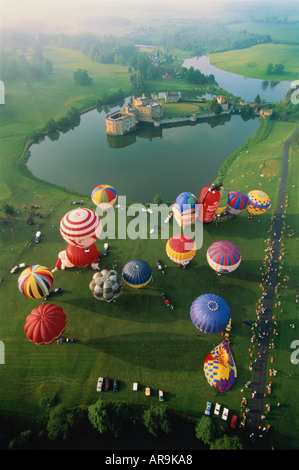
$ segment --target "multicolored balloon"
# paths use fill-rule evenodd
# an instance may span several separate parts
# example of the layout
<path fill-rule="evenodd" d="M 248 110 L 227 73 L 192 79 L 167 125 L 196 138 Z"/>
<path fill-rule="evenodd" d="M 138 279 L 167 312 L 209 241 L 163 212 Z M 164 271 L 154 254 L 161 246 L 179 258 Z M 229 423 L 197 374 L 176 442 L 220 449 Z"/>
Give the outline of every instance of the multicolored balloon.
<path fill-rule="evenodd" d="M 169 239 L 166 245 L 166 252 L 169 258 L 176 263 L 181 265 L 185 265 L 189 263 L 194 257 L 196 253 L 197 249 L 195 242 L 191 237 L 181 234 L 177 234 L 179 235 L 175 235 Z"/>
<path fill-rule="evenodd" d="M 110 302 L 117 298 L 121 294 L 121 290 L 123 286 L 123 281 L 122 277 L 118 275 L 117 271 L 104 269 L 100 272 L 94 273 L 92 280 L 89 285 L 90 289 L 97 300 L 105 300 L 106 302 Z"/>
<path fill-rule="evenodd" d="M 94 188 L 91 194 L 91 197 L 94 204 L 104 210 L 106 210 L 110 208 L 115 202 L 117 197 L 116 191 L 112 186 L 108 185 L 104 184 L 106 185 L 99 185 Z"/>
<path fill-rule="evenodd" d="M 222 332 L 227 326 L 231 318 L 230 309 L 226 301 L 219 296 L 214 294 L 203 294 L 195 299 L 191 306 L 190 313 L 191 319 L 194 325 L 201 331 L 205 333 L 212 334 Z"/>
<path fill-rule="evenodd" d="M 253 190 L 248 193 L 247 196 L 248 201 L 247 208 L 248 213 L 252 214 L 253 215 L 258 215 L 262 214 L 268 210 L 271 206 L 271 202 L 269 197 L 265 192 L 258 190 Z"/>
<path fill-rule="evenodd" d="M 236 367 L 230 348 L 228 341 L 224 341 L 212 350 L 206 358 L 204 362 L 204 372 L 207 380 L 210 385 L 219 389 L 220 392 L 225 392 L 229 390 L 235 382 L 237 375 L 237 371 Z"/>
<path fill-rule="evenodd" d="M 227 241 L 219 241 L 214 243 L 208 248 L 207 253 L 207 260 L 211 268 L 215 270 L 218 274 L 222 274 L 229 273 L 233 271 L 240 265 L 241 261 L 241 255 L 240 251 L 237 246 Z"/>
<path fill-rule="evenodd" d="M 77 267 L 82 267 L 87 266 L 93 263 L 98 263 L 100 254 L 94 242 L 93 244 L 85 248 L 80 248 L 76 246 L 68 244 L 66 248 L 66 257 L 70 263 Z"/>
<path fill-rule="evenodd" d="M 23 270 L 18 279 L 18 288 L 26 297 L 33 298 L 43 298 L 47 296 L 53 284 L 53 276 L 51 272 L 47 267 L 38 265 L 33 265 Z"/>
<path fill-rule="evenodd" d="M 227 212 L 231 214 L 235 215 L 239 214 L 246 208 L 248 200 L 247 201 L 247 196 L 238 191 L 230 191 L 228 194 L 228 199 Z"/>
<path fill-rule="evenodd" d="M 147 285 L 151 281 L 152 277 L 152 270 L 149 264 L 143 260 L 139 259 L 135 259 L 130 261 L 123 267 L 122 271 L 122 275 L 124 280 L 130 287 L 135 288 L 141 288 Z"/>
<path fill-rule="evenodd" d="M 51 344 L 62 336 L 66 328 L 67 318 L 62 308 L 51 303 L 49 304 L 44 304 L 32 310 L 32 312 L 27 316 L 24 327 L 24 330 L 27 336 L 28 340 L 40 345 Z"/>
<path fill-rule="evenodd" d="M 78 208 L 69 212 L 61 219 L 60 226 L 60 231 L 61 235 L 66 242 L 80 248 L 86 248 L 94 243 L 98 238 L 101 232 L 102 226 L 99 216 L 92 210 L 85 208 Z"/>
<path fill-rule="evenodd" d="M 196 206 L 198 203 L 196 196 L 190 192 L 184 192 L 180 194 L 179 194 L 176 200 L 175 204 L 178 210 L 182 213 L 187 211 L 194 210 Z"/>

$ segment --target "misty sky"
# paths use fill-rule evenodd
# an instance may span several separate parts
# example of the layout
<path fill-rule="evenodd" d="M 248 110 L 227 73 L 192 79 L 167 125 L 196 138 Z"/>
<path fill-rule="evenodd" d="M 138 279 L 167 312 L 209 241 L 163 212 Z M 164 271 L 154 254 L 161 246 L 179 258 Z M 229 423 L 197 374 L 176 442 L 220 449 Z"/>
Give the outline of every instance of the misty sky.
<path fill-rule="evenodd" d="M 13 29 L 37 32 L 57 33 L 58 32 L 73 33 L 89 29 L 89 26 L 93 24 L 97 18 L 108 17 L 122 17 L 134 21 L 148 21 L 152 18 L 172 16 L 194 18 L 206 15 L 220 17 L 223 12 L 229 13 L 235 10 L 247 8 L 254 12 L 262 9 L 265 15 L 269 10 L 269 15 L 275 14 L 275 9 L 279 5 L 289 3 L 276 0 L 263 0 L 259 1 L 251 0 L 154 0 L 0 0 L 1 29 Z M 293 5 L 299 3 L 292 1 Z"/>

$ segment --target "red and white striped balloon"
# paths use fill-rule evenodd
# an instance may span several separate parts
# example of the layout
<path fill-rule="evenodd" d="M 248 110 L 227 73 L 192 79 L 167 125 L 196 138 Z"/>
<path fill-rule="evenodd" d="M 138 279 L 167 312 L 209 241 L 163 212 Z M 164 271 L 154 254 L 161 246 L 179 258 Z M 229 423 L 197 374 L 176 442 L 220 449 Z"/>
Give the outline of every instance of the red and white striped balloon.
<path fill-rule="evenodd" d="M 69 212 L 61 219 L 60 226 L 60 234 L 67 243 L 80 248 L 85 248 L 93 244 L 98 238 L 101 232 L 102 226 L 99 216 L 92 210 L 85 208 L 78 208 Z"/>

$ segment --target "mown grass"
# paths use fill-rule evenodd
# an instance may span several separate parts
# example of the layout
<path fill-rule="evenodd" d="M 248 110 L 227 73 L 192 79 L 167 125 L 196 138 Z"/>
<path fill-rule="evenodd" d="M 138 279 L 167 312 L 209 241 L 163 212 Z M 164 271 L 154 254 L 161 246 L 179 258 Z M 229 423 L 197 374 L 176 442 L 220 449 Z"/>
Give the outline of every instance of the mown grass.
<path fill-rule="evenodd" d="M 59 271 L 54 274 L 54 287 L 62 287 L 63 294 L 50 300 L 64 309 L 68 319 L 66 336 L 78 338 L 78 343 L 39 347 L 27 341 L 23 329 L 26 317 L 40 301 L 26 298 L 17 290 L 17 276 L 9 273 L 11 267 L 24 261 L 26 265 L 41 264 L 54 268 L 58 253 L 67 247 L 59 232 L 59 222 L 63 215 L 74 207 L 69 203 L 78 196 L 37 180 L 20 171 L 18 162 L 27 136 L 49 119 L 64 115 L 70 103 L 78 97 L 87 103 L 89 91 L 71 84 L 73 78 L 59 74 L 46 84 L 33 84 L 28 88 L 20 84 L 8 89 L 9 97 L 1 119 L 2 154 L 1 159 L 1 203 L 7 202 L 15 208 L 15 215 L 1 219 L 1 260 L 0 283 L 1 299 L 0 338 L 5 344 L 5 364 L 1 366 L 0 411 L 42 414 L 48 412 L 39 405 L 40 397 L 51 396 L 67 407 L 95 402 L 100 395 L 95 392 L 98 375 L 120 379 L 120 390 L 118 394 L 109 393 L 103 394 L 106 400 L 120 399 L 129 403 L 144 404 L 158 403 L 157 393 L 160 388 L 164 390 L 168 407 L 196 416 L 201 416 L 207 400 L 215 402 L 214 391 L 208 384 L 203 373 L 203 361 L 212 348 L 221 342 L 222 335 L 206 335 L 197 331 L 191 322 L 189 312 L 192 301 L 200 294 L 212 292 L 222 296 L 230 305 L 232 316 L 231 349 L 237 366 L 238 376 L 234 386 L 227 394 L 217 395 L 217 400 L 239 414 L 243 385 L 253 377 L 248 368 L 251 329 L 242 322 L 243 318 L 255 320 L 255 308 L 260 295 L 261 267 L 270 224 L 271 212 L 250 220 L 245 213 L 232 220 L 225 220 L 204 227 L 203 245 L 187 270 L 180 270 L 168 258 L 165 251 L 166 240 L 109 240 L 110 249 L 107 257 L 101 259 L 101 268 L 114 266 L 120 272 L 126 262 L 138 256 L 149 262 L 153 270 L 153 280 L 145 289 L 137 290 L 124 286 L 121 296 L 112 304 L 95 301 L 88 287 L 94 271 L 82 269 Z M 235 159 L 223 181 L 225 188 L 245 191 L 260 187 L 270 195 L 273 209 L 276 203 L 283 142 L 295 129 L 295 124 L 273 122 L 270 127 L 257 133 Z M 284 383 L 284 373 L 290 370 L 289 355 L 289 336 L 279 335 L 280 344 L 276 351 L 279 373 L 275 380 L 273 399 L 286 404 L 274 416 L 274 435 L 284 447 L 296 447 L 295 437 L 299 422 L 292 414 L 296 404 L 297 380 Z M 237 244 L 242 252 L 242 262 L 238 270 L 228 276 L 219 277 L 206 265 L 206 251 L 211 242 L 225 238 Z M 260 166 L 269 164 L 269 160 L 277 163 L 277 172 L 267 178 L 260 176 L 262 170 Z M 26 225 L 28 214 L 32 213 L 31 204 L 39 204 L 42 218 L 33 215 L 35 226 Z M 170 311 L 162 304 L 161 291 L 166 291 L 175 307 Z M 291 150 L 291 183 L 295 179 L 297 151 Z M 168 265 L 164 275 L 156 270 L 155 259 L 159 258 Z M 41 244 L 34 244 L 34 234 L 39 228 L 42 232 Z M 290 305 L 287 321 L 295 321 L 295 307 Z M 145 385 L 152 387 L 153 395 L 148 398 L 143 394 Z M 140 385 L 140 391 L 133 394 L 131 385 L 136 380 Z M 293 199 L 291 217 L 298 213 L 298 204 Z M 295 246 L 291 245 L 289 263 L 293 263 Z M 111 81 L 107 93 L 120 85 Z M 95 93 L 99 95 L 106 88 L 100 84 Z M 90 195 L 83 195 L 87 205 L 91 205 Z M 103 242 L 98 241 L 97 246 L 102 252 Z M 286 425 L 292 417 L 292 429 Z"/>
<path fill-rule="evenodd" d="M 246 76 L 246 77 L 255 78 L 272 81 L 292 81 L 298 79 L 298 54 L 299 50 L 298 46 L 294 46 L 278 44 L 264 44 L 245 49 L 229 51 L 221 53 L 209 54 L 210 62 L 217 67 L 224 70 Z M 281 64 L 285 67 L 283 73 L 279 75 L 271 74 L 266 73 L 266 68 L 269 63 L 276 64 Z"/>

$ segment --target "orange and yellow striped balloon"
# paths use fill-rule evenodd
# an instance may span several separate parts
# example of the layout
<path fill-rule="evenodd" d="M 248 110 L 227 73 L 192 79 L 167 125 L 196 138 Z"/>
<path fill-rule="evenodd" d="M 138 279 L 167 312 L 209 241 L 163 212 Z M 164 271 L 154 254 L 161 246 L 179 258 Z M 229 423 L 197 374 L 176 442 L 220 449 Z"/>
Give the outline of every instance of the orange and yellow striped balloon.
<path fill-rule="evenodd" d="M 20 291 L 27 297 L 32 298 L 44 298 L 49 292 L 53 284 L 53 276 L 51 272 L 47 267 L 38 265 L 33 265 L 23 270 L 18 279 L 18 287 Z"/>

